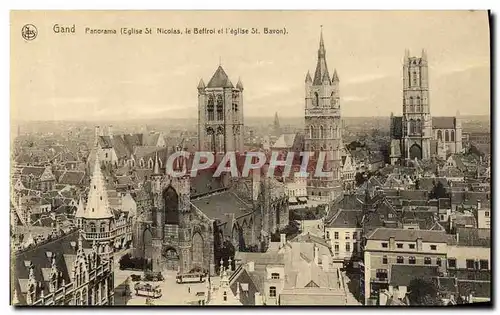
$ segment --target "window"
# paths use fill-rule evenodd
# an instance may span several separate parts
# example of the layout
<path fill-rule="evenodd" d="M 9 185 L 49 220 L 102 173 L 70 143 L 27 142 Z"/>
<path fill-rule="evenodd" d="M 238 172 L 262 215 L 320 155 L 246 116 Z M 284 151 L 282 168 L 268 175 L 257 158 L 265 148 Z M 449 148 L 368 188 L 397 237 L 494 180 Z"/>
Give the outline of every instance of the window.
<path fill-rule="evenodd" d="M 409 244 L 409 248 L 411 249 L 415 249 L 415 244 Z"/>
<path fill-rule="evenodd" d="M 432 250 L 436 250 L 437 249 L 437 245 L 430 245 L 430 249 Z"/>
<path fill-rule="evenodd" d="M 404 258 L 402 256 L 398 256 L 397 259 L 397 263 L 401 263 L 400 264 L 404 263 Z"/>
<path fill-rule="evenodd" d="M 441 258 L 437 258 L 436 261 L 437 266 L 441 267 L 442 263 L 441 262 Z"/>
<path fill-rule="evenodd" d="M 456 268 L 456 260 L 455 258 L 451 258 L 449 259 L 448 260 L 448 267 L 451 268 Z"/>
<path fill-rule="evenodd" d="M 410 256 L 409 259 L 409 264 L 415 264 L 416 262 L 416 258 L 414 256 Z"/>
<path fill-rule="evenodd" d="M 376 278 L 379 279 L 387 279 L 388 277 L 388 273 L 386 269 L 377 269 L 376 272 Z"/>
<path fill-rule="evenodd" d="M 466 261 L 466 268 L 469 269 L 474 269 L 474 260 L 468 259 Z"/>
<path fill-rule="evenodd" d="M 227 293 L 225 290 L 223 293 L 223 300 L 226 301 L 227 301 Z"/>
<path fill-rule="evenodd" d="M 351 233 L 347 232 L 345 234 L 345 239 L 350 239 L 350 234 Z"/>
<path fill-rule="evenodd" d="M 92 233 L 95 233 L 96 232 L 96 228 L 94 223 L 91 223 L 90 225 L 90 229 Z"/>
<path fill-rule="evenodd" d="M 388 243 L 384 243 L 386 242 L 382 243 L 382 247 L 385 248 L 389 247 L 388 246 Z"/>
<path fill-rule="evenodd" d="M 353 232 L 353 239 L 356 240 L 357 240 L 357 232 Z"/>
<path fill-rule="evenodd" d="M 351 250 L 351 248 L 350 243 L 346 243 L 345 247 L 346 251 L 346 252 L 350 252 Z"/>
<path fill-rule="evenodd" d="M 431 258 L 429 257 L 425 257 L 424 260 L 424 264 L 426 265 L 430 265 L 431 263 Z"/>
<path fill-rule="evenodd" d="M 396 246 L 397 244 L 397 248 L 403 248 L 403 243 L 397 243 Z"/>
<path fill-rule="evenodd" d="M 490 212 L 489 211 L 485 211 L 485 217 L 489 217 L 490 216 Z"/>
<path fill-rule="evenodd" d="M 221 121 L 224 120 L 223 106 L 223 100 L 221 95 L 218 95 L 217 98 L 216 106 L 217 116 L 217 120 Z"/>
<path fill-rule="evenodd" d="M 413 86 L 417 86 L 417 74 L 414 70 L 413 75 L 413 81 L 412 79 L 413 83 Z"/>
<path fill-rule="evenodd" d="M 319 95 L 316 91 L 314 94 L 314 106 L 319 106 Z"/>
<path fill-rule="evenodd" d="M 388 259 L 387 256 L 384 255 L 382 259 L 382 264 L 387 264 L 388 263 Z"/>
<path fill-rule="evenodd" d="M 335 240 L 339 239 L 339 232 L 334 232 L 334 239 L 337 239 Z"/>
<path fill-rule="evenodd" d="M 280 277 L 279 273 L 272 273 L 271 275 L 271 279 L 280 279 Z"/>
<path fill-rule="evenodd" d="M 269 293 L 270 297 L 276 297 L 276 287 L 272 286 L 269 288 Z"/>
<path fill-rule="evenodd" d="M 480 269 L 483 269 L 484 270 L 489 268 L 488 261 L 489 260 L 480 260 Z"/>
<path fill-rule="evenodd" d="M 339 252 L 339 245 L 337 242 L 334 246 L 334 248 L 335 252 Z"/>
<path fill-rule="evenodd" d="M 329 231 L 326 231 L 326 238 L 329 239 L 330 239 L 330 235 Z"/>

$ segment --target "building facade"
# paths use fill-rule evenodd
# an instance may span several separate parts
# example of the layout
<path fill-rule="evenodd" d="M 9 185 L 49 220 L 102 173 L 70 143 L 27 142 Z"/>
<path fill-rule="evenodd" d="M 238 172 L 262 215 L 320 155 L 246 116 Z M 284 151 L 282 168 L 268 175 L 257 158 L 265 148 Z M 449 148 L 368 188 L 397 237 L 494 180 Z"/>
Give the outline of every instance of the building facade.
<path fill-rule="evenodd" d="M 342 141 L 342 128 L 340 104 L 339 78 L 335 69 L 333 76 L 330 78 L 326 60 L 326 52 L 323 39 L 323 34 L 321 33 L 317 64 L 313 79 L 308 71 L 305 82 L 305 136 L 304 141 L 305 151 L 314 152 L 316 160 L 320 153 L 325 154 L 325 160 L 323 164 L 323 171 L 332 173 L 326 177 L 318 177 L 311 173 L 308 182 L 308 195 L 320 200 L 329 201 L 333 200 L 342 192 L 341 178 L 342 176 L 341 171 L 342 167 L 341 158 L 341 154 L 343 146 Z"/>
<path fill-rule="evenodd" d="M 391 116 L 391 149 L 390 156 L 391 164 L 396 164 L 404 160 L 429 159 L 433 156 L 446 157 L 446 153 L 458 153 L 462 151 L 462 127 L 459 117 L 432 117 L 430 108 L 429 91 L 429 82 L 428 59 L 424 49 L 420 57 L 410 57 L 410 51 L 406 50 L 404 59 L 403 72 L 403 116 Z"/>

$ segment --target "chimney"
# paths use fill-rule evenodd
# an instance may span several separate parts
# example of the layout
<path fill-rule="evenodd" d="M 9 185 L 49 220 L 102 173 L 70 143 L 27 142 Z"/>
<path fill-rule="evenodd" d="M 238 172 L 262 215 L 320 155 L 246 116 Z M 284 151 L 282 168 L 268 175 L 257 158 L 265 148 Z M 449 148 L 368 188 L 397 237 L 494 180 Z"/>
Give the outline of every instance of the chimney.
<path fill-rule="evenodd" d="M 248 267 L 248 272 L 254 272 L 255 269 L 254 266 L 255 263 L 252 261 L 250 261 L 247 263 Z"/>
<path fill-rule="evenodd" d="M 325 254 L 323 254 L 322 257 L 322 267 L 325 272 L 329 272 L 330 266 L 329 256 Z"/>
<path fill-rule="evenodd" d="M 280 248 L 284 247 L 286 243 L 286 234 L 280 234 Z"/>
<path fill-rule="evenodd" d="M 477 199 L 477 210 L 480 210 L 481 208 L 481 203 L 480 199 Z"/>
<path fill-rule="evenodd" d="M 319 249 L 315 244 L 314 246 L 314 263 L 317 265 L 319 265 Z"/>
<path fill-rule="evenodd" d="M 395 249 L 395 239 L 394 237 L 390 237 L 389 240 L 389 249 L 391 250 Z"/>
<path fill-rule="evenodd" d="M 417 245 L 417 251 L 422 251 L 423 247 L 422 238 L 419 237 L 419 239 L 418 237 L 416 241 Z"/>

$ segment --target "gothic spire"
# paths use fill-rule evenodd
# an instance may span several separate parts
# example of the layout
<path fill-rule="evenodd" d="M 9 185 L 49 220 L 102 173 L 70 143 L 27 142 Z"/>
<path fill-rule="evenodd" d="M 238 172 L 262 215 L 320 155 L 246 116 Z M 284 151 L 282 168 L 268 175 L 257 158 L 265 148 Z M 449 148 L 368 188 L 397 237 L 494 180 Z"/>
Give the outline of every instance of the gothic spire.
<path fill-rule="evenodd" d="M 85 212 L 85 208 L 83 204 L 83 202 L 81 197 L 80 195 L 79 201 L 76 212 L 75 217 L 79 218 L 84 217 Z"/>
<path fill-rule="evenodd" d="M 328 71 L 326 60 L 326 49 L 325 51 L 323 36 L 322 29 L 321 27 L 320 42 L 318 52 L 318 57 L 316 69 L 313 82 L 313 85 L 322 85 L 324 80 L 325 78 L 327 82 L 326 84 L 330 84 L 330 77 Z M 326 75 L 327 79 L 325 77 Z"/>
<path fill-rule="evenodd" d="M 307 83 L 312 83 L 312 79 L 309 71 L 308 70 L 305 81 Z"/>
<path fill-rule="evenodd" d="M 94 170 L 92 176 L 88 198 L 86 210 L 83 217 L 90 219 L 102 219 L 114 217 L 109 207 L 107 192 L 104 176 L 103 176 L 98 155 L 97 154 L 95 161 Z"/>
<path fill-rule="evenodd" d="M 333 82 L 339 82 L 339 79 L 336 69 L 334 69 L 334 73 L 332 79 Z"/>
<path fill-rule="evenodd" d="M 153 174 L 158 175 L 156 174 L 160 174 L 159 169 L 159 162 L 158 157 L 158 153 L 156 150 L 155 155 L 154 167 Z"/>

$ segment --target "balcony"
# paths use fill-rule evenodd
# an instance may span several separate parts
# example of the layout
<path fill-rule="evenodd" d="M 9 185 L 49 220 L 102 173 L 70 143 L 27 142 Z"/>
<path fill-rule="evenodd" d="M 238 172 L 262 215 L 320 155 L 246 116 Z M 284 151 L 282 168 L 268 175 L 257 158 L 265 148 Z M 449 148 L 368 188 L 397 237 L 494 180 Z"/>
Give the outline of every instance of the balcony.
<path fill-rule="evenodd" d="M 376 278 L 372 278 L 369 280 L 373 283 L 388 283 L 389 281 L 390 280 L 386 277 L 374 277 Z"/>
<path fill-rule="evenodd" d="M 340 113 L 339 109 L 331 108 L 318 107 L 316 108 L 309 108 L 305 109 L 305 115 L 310 117 L 313 116 L 327 116 L 336 117 L 340 118 Z"/>

